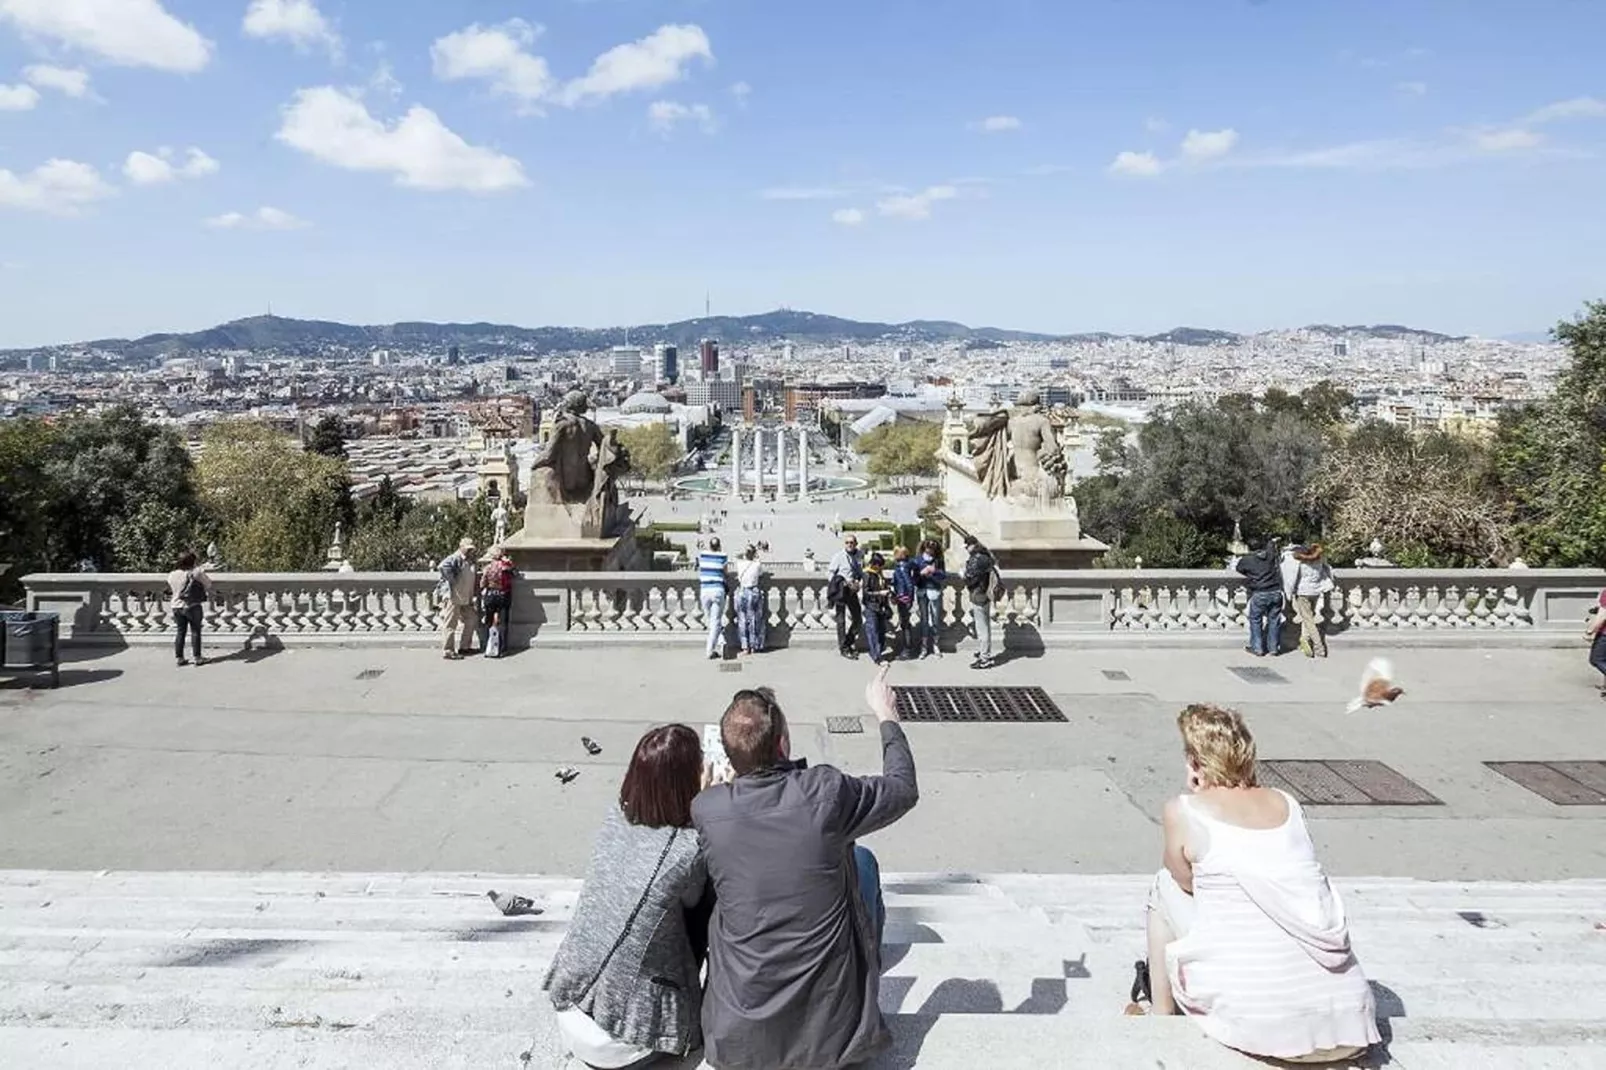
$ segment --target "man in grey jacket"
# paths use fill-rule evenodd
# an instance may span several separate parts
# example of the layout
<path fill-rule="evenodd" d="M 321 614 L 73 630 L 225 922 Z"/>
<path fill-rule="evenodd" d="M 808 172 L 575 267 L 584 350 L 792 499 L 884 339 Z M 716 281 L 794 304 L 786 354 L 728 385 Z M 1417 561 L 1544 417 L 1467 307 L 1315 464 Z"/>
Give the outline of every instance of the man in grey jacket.
<path fill-rule="evenodd" d="M 880 723 L 884 768 L 882 777 L 854 778 L 834 768 L 791 761 L 786 719 L 769 689 L 738 692 L 722 719 L 720 735 L 736 779 L 705 791 L 692 803 L 692 821 L 700 836 L 717 901 L 709 935 L 709 972 L 702 1013 L 706 1060 L 719 1070 L 836 1070 L 866 1061 L 891 1042 L 878 1005 L 883 907 L 875 858 L 853 841 L 894 823 L 917 804 L 918 788 L 911 750 L 898 719 L 885 667 L 867 689 L 867 700 Z"/>

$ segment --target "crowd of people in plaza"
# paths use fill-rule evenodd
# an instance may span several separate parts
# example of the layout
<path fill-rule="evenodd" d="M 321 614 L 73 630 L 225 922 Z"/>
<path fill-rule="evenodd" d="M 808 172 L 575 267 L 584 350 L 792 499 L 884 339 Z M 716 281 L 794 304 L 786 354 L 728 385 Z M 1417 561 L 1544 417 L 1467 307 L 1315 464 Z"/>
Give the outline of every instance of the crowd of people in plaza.
<path fill-rule="evenodd" d="M 544 981 L 564 1041 L 580 1063 L 601 1070 L 635 1069 L 698 1051 L 717 1070 L 840 1070 L 864 1064 L 891 1043 L 878 1002 L 887 919 L 877 859 L 859 840 L 898 821 L 919 802 L 915 763 L 884 665 L 865 694 L 880 727 L 882 775 L 856 778 L 795 756 L 787 720 L 775 693 L 765 688 L 736 692 L 719 721 L 725 766 L 710 761 L 695 730 L 681 723 L 654 728 L 641 738 L 602 825 L 571 923 Z M 1128 1014 L 1188 1014 L 1209 1037 L 1251 1055 L 1311 1063 L 1347 1060 L 1380 1041 L 1373 994 L 1351 948 L 1343 904 L 1317 861 L 1301 809 L 1291 796 L 1256 784 L 1254 739 L 1238 712 L 1195 704 L 1179 715 L 1187 790 L 1164 807 L 1162 862 L 1147 903 L 1148 957 L 1139 963 Z"/>

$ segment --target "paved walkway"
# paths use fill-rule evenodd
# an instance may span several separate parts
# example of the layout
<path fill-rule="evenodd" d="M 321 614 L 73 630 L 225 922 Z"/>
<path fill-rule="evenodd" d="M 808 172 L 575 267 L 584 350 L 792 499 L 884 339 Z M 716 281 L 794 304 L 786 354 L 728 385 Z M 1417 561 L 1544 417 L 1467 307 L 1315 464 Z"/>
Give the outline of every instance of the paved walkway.
<path fill-rule="evenodd" d="M 616 791 L 635 739 L 654 722 L 715 722 L 735 688 L 772 684 L 790 715 L 797 753 L 857 772 L 877 771 L 876 735 L 829 735 L 825 717 L 859 713 L 870 667 L 806 648 L 716 665 L 687 650 L 630 648 L 527 651 L 500 661 L 443 662 L 424 649 L 293 649 L 179 671 L 164 650 L 137 649 L 68 666 L 59 692 L 0 689 L 0 869 L 70 869 L 583 872 L 599 813 Z M 1143 873 L 1158 864 L 1158 810 L 1183 779 L 1174 715 L 1186 701 L 1210 700 L 1242 707 L 1256 732 L 1262 757 L 1381 759 L 1444 801 L 1443 807 L 1314 808 L 1312 830 L 1334 874 L 1459 880 L 1606 877 L 1606 807 L 1557 807 L 1483 767 L 1486 760 L 1606 759 L 1606 712 L 1581 651 L 1412 650 L 1395 655 L 1407 696 L 1393 708 L 1350 716 L 1343 711 L 1367 655 L 1340 647 L 1326 663 L 1288 656 L 1271 663 L 1287 683 L 1249 684 L 1228 670 L 1252 659 L 1217 650 L 1133 649 L 1054 652 L 978 675 L 961 656 L 895 666 L 894 684 L 1042 685 L 1068 714 L 1065 724 L 914 724 L 909 729 L 923 788 L 921 806 L 876 841 L 889 870 L 958 872 Z M 567 788 L 552 776 L 565 763 L 582 771 Z M 594 759 L 578 743 L 585 734 L 604 746 Z"/>
<path fill-rule="evenodd" d="M 564 1052 L 539 985 L 573 908 L 578 882 L 484 875 L 82 874 L 14 873 L 0 876 L 0 1064 L 37 1070 L 86 1067 L 249 1068 L 578 1068 Z M 891 876 L 882 1003 L 896 1043 L 870 1070 L 1001 1070 L 1072 1067 L 1106 1070 L 1238 1070 L 1267 1065 L 1215 1046 L 1186 1020 L 1122 1018 L 1132 961 L 1142 953 L 1141 906 L 1147 878 Z M 1343 881 L 1358 954 L 1374 987 L 1387 1048 L 1360 1065 L 1410 1070 L 1574 1070 L 1606 1064 L 1606 881 L 1526 885 Z M 544 914 L 505 920 L 483 896 L 491 888 L 531 894 Z M 701 1067 L 694 1057 L 668 1069 Z"/>

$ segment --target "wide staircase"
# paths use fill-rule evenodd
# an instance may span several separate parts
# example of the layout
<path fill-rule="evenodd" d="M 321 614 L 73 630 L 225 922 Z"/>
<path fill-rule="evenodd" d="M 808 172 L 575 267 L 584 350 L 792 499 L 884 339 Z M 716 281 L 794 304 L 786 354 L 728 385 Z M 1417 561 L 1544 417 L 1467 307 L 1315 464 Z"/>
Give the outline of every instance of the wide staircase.
<path fill-rule="evenodd" d="M 256 1068 L 568 1068 L 540 982 L 571 915 L 580 884 L 575 880 L 462 874 L 350 875 L 0 872 L 0 1067 Z M 1213 1046 L 1187 1020 L 1122 1017 L 1133 961 L 1142 954 L 1145 877 L 889 875 L 883 1004 L 896 1046 L 873 1064 L 876 1070 L 1082 1067 L 1199 1070 L 1267 1065 Z M 1362 1064 L 1418 1070 L 1606 1067 L 1606 881 L 1456 884 L 1393 880 L 1341 880 L 1358 952 L 1376 990 L 1386 1049 Z M 490 889 L 530 896 L 543 909 L 537 916 L 504 918 L 484 895 Z"/>

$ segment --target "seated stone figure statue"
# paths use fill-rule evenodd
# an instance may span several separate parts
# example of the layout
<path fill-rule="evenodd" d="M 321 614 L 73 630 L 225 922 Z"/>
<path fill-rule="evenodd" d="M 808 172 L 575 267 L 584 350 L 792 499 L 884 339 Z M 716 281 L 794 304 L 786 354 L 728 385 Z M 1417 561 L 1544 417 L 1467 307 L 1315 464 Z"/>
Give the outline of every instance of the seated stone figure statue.
<path fill-rule="evenodd" d="M 590 501 L 596 488 L 596 467 L 593 460 L 593 451 L 601 447 L 603 437 L 598 425 L 586 415 L 589 403 L 585 395 L 577 391 L 566 396 L 556 409 L 554 430 L 549 442 L 532 463 L 529 496 L 530 505 L 582 505 Z"/>

